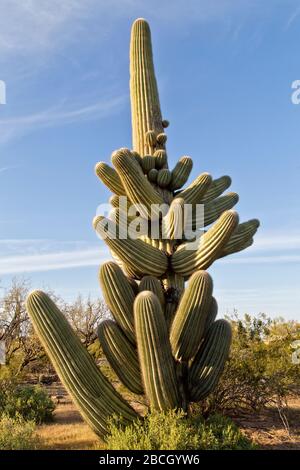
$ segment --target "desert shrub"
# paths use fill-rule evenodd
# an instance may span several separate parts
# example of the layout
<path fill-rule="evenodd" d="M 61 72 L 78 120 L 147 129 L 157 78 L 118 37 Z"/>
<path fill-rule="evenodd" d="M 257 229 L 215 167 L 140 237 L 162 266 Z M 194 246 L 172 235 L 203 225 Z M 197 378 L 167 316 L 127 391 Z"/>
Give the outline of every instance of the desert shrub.
<path fill-rule="evenodd" d="M 291 344 L 294 340 L 299 339 L 300 327 L 294 322 L 285 322 L 281 319 L 272 320 L 262 314 L 256 318 L 246 315 L 241 320 L 236 316 L 231 319 L 233 330 L 233 340 L 229 359 L 217 388 L 211 396 L 201 404 L 203 413 L 208 414 L 228 410 L 237 412 L 259 410 L 269 405 L 274 404 L 282 410 L 287 396 L 300 387 L 300 366 L 292 363 L 291 357 L 292 351 Z"/>
<path fill-rule="evenodd" d="M 1 415 L 6 415 L 9 417 L 14 418 L 19 416 L 26 420 L 41 424 L 39 423 L 50 421 L 52 418 L 52 414 L 55 406 L 48 393 L 38 386 L 35 387 L 31 386 L 22 386 L 16 385 L 12 382 L 1 382 L 0 391 L 0 411 Z"/>
<path fill-rule="evenodd" d="M 170 411 L 166 412 L 157 412 L 153 411 L 146 415 L 145 420 L 138 420 L 124 429 L 118 423 L 116 419 L 110 423 L 110 433 L 106 440 L 108 450 L 163 450 L 224 449 L 250 449 L 254 448 L 253 444 L 247 439 L 230 419 L 220 416 L 212 416 L 206 421 L 198 416 L 187 418 L 183 412 Z"/>
<path fill-rule="evenodd" d="M 0 450 L 20 450 L 37 449 L 39 442 L 38 438 L 35 434 L 35 423 L 32 421 L 26 421 L 20 416 L 13 418 L 3 415 L 0 421 Z"/>

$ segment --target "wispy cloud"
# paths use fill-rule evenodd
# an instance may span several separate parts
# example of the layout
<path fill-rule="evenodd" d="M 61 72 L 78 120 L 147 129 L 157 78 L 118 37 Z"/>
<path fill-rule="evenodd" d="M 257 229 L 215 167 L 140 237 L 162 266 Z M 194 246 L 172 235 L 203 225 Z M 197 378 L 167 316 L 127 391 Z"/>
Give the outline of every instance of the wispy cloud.
<path fill-rule="evenodd" d="M 288 30 L 290 27 L 299 16 L 300 14 L 300 7 L 297 7 L 292 13 L 289 17 L 287 21 L 285 26 L 285 30 Z"/>
<path fill-rule="evenodd" d="M 0 127 L 1 131 L 0 138 L 0 143 L 6 143 L 12 139 L 19 137 L 42 128 L 47 128 L 66 125 L 72 123 L 104 118 L 105 117 L 118 111 L 122 107 L 126 100 L 126 96 L 118 96 L 110 98 L 88 105 L 82 105 L 76 108 L 66 109 L 65 105 L 60 105 L 35 113 L 21 116 L 17 116 L 5 119 L 0 119 Z"/>
<path fill-rule="evenodd" d="M 15 240 L 0 240 L 0 275 L 29 273 L 93 266 L 98 265 L 110 257 L 108 251 L 103 244 L 90 245 L 83 241 L 69 241 L 71 242 L 40 239 L 28 240 Z"/>
<path fill-rule="evenodd" d="M 94 249 L 88 250 L 86 250 L 45 254 L 13 256 L 1 258 L 0 263 L 0 275 L 29 273 L 56 270 L 93 266 L 97 266 L 109 258 L 108 253 L 99 249 Z"/>

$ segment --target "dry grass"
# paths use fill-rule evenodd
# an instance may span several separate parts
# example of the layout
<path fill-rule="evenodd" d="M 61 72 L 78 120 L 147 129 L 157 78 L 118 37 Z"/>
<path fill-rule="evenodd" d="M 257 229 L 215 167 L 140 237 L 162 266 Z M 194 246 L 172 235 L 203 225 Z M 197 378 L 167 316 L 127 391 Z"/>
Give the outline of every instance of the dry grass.
<path fill-rule="evenodd" d="M 40 448 L 51 450 L 60 450 L 64 449 L 73 450 L 82 450 L 99 449 L 104 448 L 104 445 L 91 430 L 88 425 L 84 423 L 80 415 L 73 404 L 69 402 L 63 404 L 59 404 L 56 409 L 54 415 L 54 423 L 42 425 L 38 427 L 37 434 L 41 440 L 41 444 Z"/>

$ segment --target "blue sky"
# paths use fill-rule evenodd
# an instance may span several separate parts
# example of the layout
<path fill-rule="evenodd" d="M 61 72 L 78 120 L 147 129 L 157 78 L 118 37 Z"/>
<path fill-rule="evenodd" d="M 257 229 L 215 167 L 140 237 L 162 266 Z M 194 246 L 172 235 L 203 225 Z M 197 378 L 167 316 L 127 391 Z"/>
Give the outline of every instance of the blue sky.
<path fill-rule="evenodd" d="M 279 315 L 300 320 L 300 288 L 299 151 L 300 107 L 291 102 L 292 82 L 300 78 L 299 44 L 300 36 L 300 0 L 196 0 L 174 1 L 96 0 L 0 0 L 0 79 L 7 83 L 7 105 L 0 105 L 0 278 L 2 287 L 8 286 L 13 276 L 27 277 L 34 288 L 52 288 L 69 301 L 80 292 L 85 295 L 100 295 L 97 280 L 98 265 L 110 256 L 95 234 L 90 223 L 98 205 L 110 196 L 94 175 L 94 164 L 100 160 L 109 162 L 111 151 L 122 146 L 131 147 L 128 56 L 131 22 L 138 17 L 146 17 L 151 24 L 155 62 L 163 115 L 171 123 L 168 129 L 168 153 L 171 168 L 183 154 L 194 158 L 193 177 L 207 170 L 215 177 L 228 173 L 234 181 L 230 189 L 239 193 L 240 201 L 236 207 L 242 221 L 256 216 L 262 223 L 254 246 L 248 250 L 215 263 L 211 270 L 221 315 L 236 309 L 241 313 Z"/>

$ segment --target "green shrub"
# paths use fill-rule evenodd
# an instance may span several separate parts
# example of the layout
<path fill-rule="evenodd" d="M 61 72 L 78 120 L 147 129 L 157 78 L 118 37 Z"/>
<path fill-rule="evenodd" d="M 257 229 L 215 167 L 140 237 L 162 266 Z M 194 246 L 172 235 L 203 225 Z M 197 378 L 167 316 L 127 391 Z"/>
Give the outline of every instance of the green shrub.
<path fill-rule="evenodd" d="M 298 324 L 292 321 L 288 322 L 281 319 L 271 319 L 262 314 L 255 318 L 247 315 L 240 319 L 236 316 L 231 318 L 233 333 L 233 339 L 229 359 L 226 365 L 225 370 L 217 387 L 212 395 L 201 404 L 203 415 L 226 411 L 239 413 L 243 411 L 250 412 L 259 410 L 272 404 L 284 410 L 287 396 L 300 390 L 300 365 L 292 363 L 291 355 L 293 351 L 290 344 L 299 337 L 300 329 Z"/>
<path fill-rule="evenodd" d="M 5 384 L 5 385 L 0 388 L 0 411 L 2 415 L 6 415 L 13 418 L 20 416 L 26 420 L 34 422 L 38 424 L 52 420 L 52 416 L 55 406 L 48 393 L 38 386 L 24 386 L 24 387 Z"/>
<path fill-rule="evenodd" d="M 31 421 L 26 421 L 21 417 L 11 418 L 4 415 L 0 421 L 0 450 L 22 450 L 37 449 L 39 442 L 35 434 L 35 423 Z"/>
<path fill-rule="evenodd" d="M 254 445 L 245 437 L 233 422 L 229 419 L 218 415 L 212 416 L 206 421 L 198 417 L 193 417 L 187 418 L 183 412 L 170 411 L 166 412 L 157 412 L 153 411 L 146 416 L 144 420 L 138 420 L 131 425 L 125 428 L 119 427 L 116 420 L 110 422 L 110 433 L 106 441 L 108 450 L 213 450 L 226 449 L 230 450 L 239 449 L 253 449 Z"/>

